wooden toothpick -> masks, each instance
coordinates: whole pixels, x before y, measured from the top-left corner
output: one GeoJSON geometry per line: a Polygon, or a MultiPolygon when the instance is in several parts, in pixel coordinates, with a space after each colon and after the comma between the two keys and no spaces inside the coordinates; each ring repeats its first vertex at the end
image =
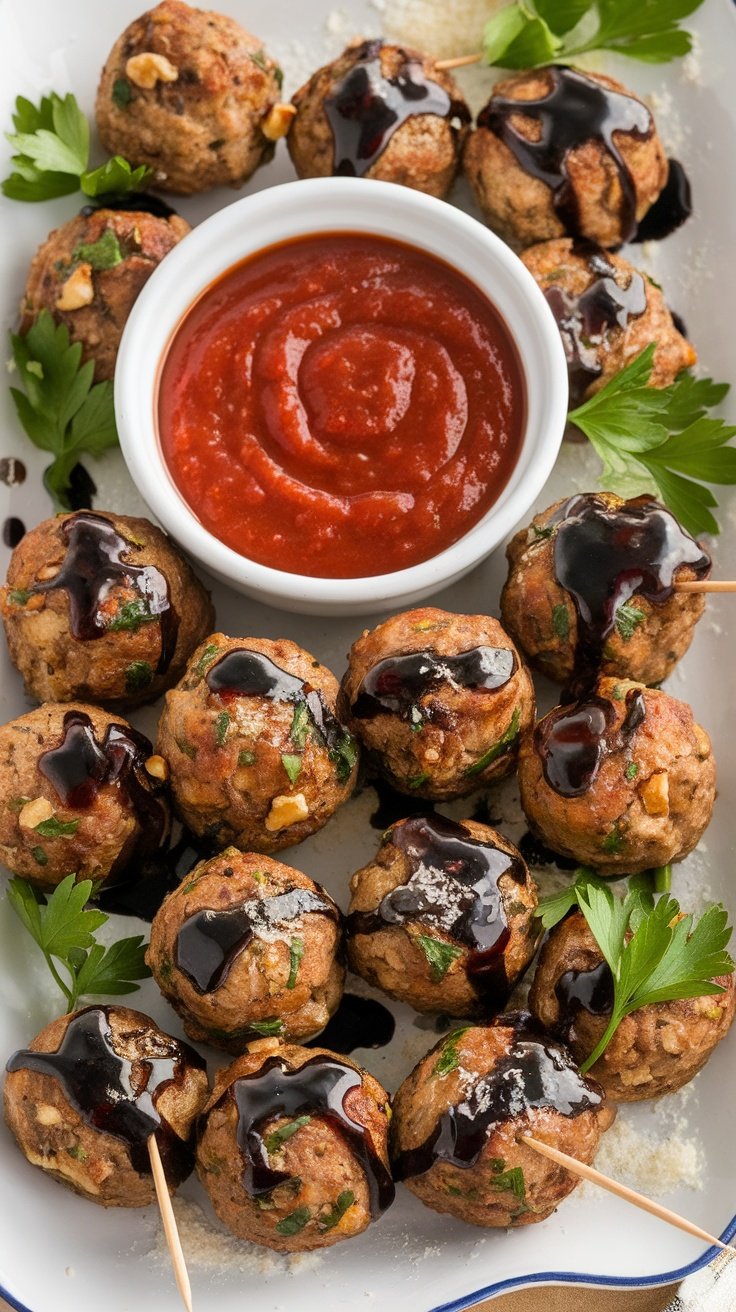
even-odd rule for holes
{"type": "Polygon", "coordinates": [[[736,592],[736,581],[695,580],[697,581],[684,581],[675,583],[676,591],[696,593],[729,593],[736,592]]]}
{"type": "Polygon", "coordinates": [[[726,1243],[674,1212],[573,1157],[527,1134],[519,1136],[521,1141],[536,1151],[579,1177],[587,1180],[686,1233],[722,1250],[736,1252],[734,1246],[726,1243]]]}
{"type": "Polygon", "coordinates": [[[477,53],[445,60],[435,61],[434,66],[436,70],[443,71],[474,64],[480,62],[482,58],[481,53],[477,53]]]}
{"type": "Polygon", "coordinates": [[[192,1312],[192,1302],[191,1287],[178,1229],[155,1135],[151,1135],[147,1142],[149,1155],[159,1208],[164,1231],[170,1254],[177,1286],[184,1306],[188,1312],[192,1312]]]}

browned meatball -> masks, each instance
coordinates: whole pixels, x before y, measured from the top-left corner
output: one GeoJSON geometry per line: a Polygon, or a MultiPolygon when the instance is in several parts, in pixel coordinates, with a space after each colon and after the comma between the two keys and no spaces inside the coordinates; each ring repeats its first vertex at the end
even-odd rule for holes
{"type": "Polygon", "coordinates": [[[650,498],[622,499],[610,493],[590,493],[560,501],[535,516],[529,527],[519,530],[507,547],[509,573],[500,598],[502,621],[532,667],[555,681],[567,683],[592,662],[602,674],[654,684],[666,678],[691,644],[694,628],[706,608],[703,594],[673,590],[672,583],[708,576],[711,557],[678,523],[672,513],[650,498]]]}
{"type": "MultiPolygon", "coordinates": [[[[736,1008],[736,989],[733,974],[715,979],[725,989],[722,993],[646,1005],[622,1020],[606,1050],[590,1072],[617,1102],[637,1101],[677,1091],[697,1074],[731,1026],[736,1008]]],[[[589,1056],[602,1036],[609,1020],[612,1001],[611,972],[582,914],[577,910],[554,928],[542,949],[528,1001],[532,1012],[544,1027],[563,1038],[579,1063],[589,1056]]]]}
{"type": "Polygon", "coordinates": [[[673,383],[680,371],[695,364],[698,358],[692,345],[676,327],[660,288],[645,274],[638,271],[623,257],[591,244],[575,242],[567,237],[537,244],[525,250],[521,258],[541,288],[559,326],[568,365],[571,407],[599,390],[651,343],[656,343],[649,385],[662,388],[673,383]]]}
{"type": "Polygon", "coordinates": [[[144,211],[98,209],[80,214],[49,234],[32,259],[21,307],[21,333],[26,333],[40,312],[45,309],[69,330],[71,341],[82,343],[82,359],[95,361],[95,380],[112,379],[123,330],[134,303],[146,282],[168,252],[191,230],[187,222],[175,214],[165,218],[144,211]]]}
{"type": "Polygon", "coordinates": [[[664,693],[629,681],[601,678],[587,699],[554,709],[523,737],[518,760],[521,802],[532,830],[554,851],[597,869],[604,877],[638,872],[681,860],[697,845],[710,820],[715,797],[715,765],[709,735],[695,722],[690,706],[664,693]]]}
{"type": "Polygon", "coordinates": [[[160,1030],[148,1016],[122,1006],[96,1006],[63,1016],[49,1024],[32,1040],[29,1049],[15,1053],[8,1063],[4,1089],[4,1117],[20,1148],[30,1163],[92,1202],[102,1206],[141,1207],[155,1202],[156,1194],[146,1145],[154,1132],[171,1194],[191,1172],[194,1164],[193,1126],[210,1092],[204,1062],[188,1045],[160,1030]]]}
{"type": "Polygon", "coordinates": [[[463,165],[480,207],[489,224],[516,248],[567,235],[585,238],[604,247],[616,247],[631,237],[636,225],[658,197],[667,180],[668,164],[648,106],[619,82],[605,75],[561,67],[524,70],[497,84],[465,146],[463,165]]]}
{"type": "Polygon", "coordinates": [[[268,114],[278,100],[282,73],[258,40],[231,18],[218,13],[191,7],[180,0],[165,0],[130,24],[114,44],[103,69],[96,99],[96,122],[102,144],[113,154],[121,154],[135,166],[146,165],[153,170],[155,183],[168,191],[183,194],[198,193],[220,185],[241,186],[261,163],[271,158],[274,144],[263,131],[268,114]]]}
{"type": "Polygon", "coordinates": [[[152,757],[151,742],[122,719],[85,703],[59,704],[48,703],[0,727],[0,860],[14,872],[45,888],[53,888],[73,871],[79,880],[107,881],[158,849],[168,832],[169,812],[161,778],[163,763],[152,757]]]}
{"type": "Polygon", "coordinates": [[[320,886],[298,871],[262,855],[245,854],[232,847],[195,867],[163,904],[153,920],[147,960],[160,989],[181,1016],[188,1036],[240,1053],[249,1041],[263,1034],[277,1034],[292,1040],[308,1039],[324,1027],[340,1001],[345,971],[336,957],[341,935],[340,910],[320,886]]]}
{"type": "Polygon", "coordinates": [[[236,639],[215,634],[195,652],[182,682],[168,694],[159,727],[158,749],[170,764],[172,789],[178,813],[196,834],[249,851],[272,852],[294,844],[320,829],[353,791],[357,773],[357,746],[333,712],[339,687],[333,675],[307,652],[288,640],[236,639]]]}
{"type": "Polygon", "coordinates": [[[214,613],[210,598],[177,548],[159,529],[145,519],[84,510],[46,520],[25,535],[11,556],[6,586],[0,589],[0,608],[11,658],[22,674],[28,694],[39,701],[88,700],[131,707],[154,699],[179,679],[194,648],[213,627],[214,613]]]}
{"type": "Polygon", "coordinates": [[[528,1134],[584,1162],[592,1162],[602,1133],[612,1122],[615,1114],[598,1083],[580,1075],[567,1049],[538,1030],[526,1013],[509,1013],[488,1026],[459,1028],[438,1043],[418,1064],[394,1095],[391,1131],[391,1154],[395,1175],[430,1208],[474,1225],[505,1228],[531,1224],[545,1219],[578,1184],[577,1178],[556,1166],[524,1144],[520,1136],[528,1134]]]}
{"type": "Polygon", "coordinates": [[[221,1221],[239,1237],[279,1251],[300,1252],[326,1247],[361,1233],[393,1200],[394,1191],[388,1167],[388,1094],[370,1074],[346,1058],[321,1048],[305,1048],[264,1039],[253,1043],[247,1053],[219,1072],[200,1126],[197,1151],[197,1172],[221,1221]]]}
{"type": "Polygon", "coordinates": [[[399,791],[438,800],[465,795],[514,770],[518,737],[534,720],[534,690],[529,674],[500,624],[490,617],[454,615],[428,606],[394,616],[358,639],[350,649],[348,669],[342,683],[340,702],[350,727],[368,751],[375,766],[399,791]]]}
{"type": "Polygon", "coordinates": [[[495,830],[468,819],[459,824],[438,815],[400,821],[385,833],[375,860],[352,876],[348,926],[351,969],[391,995],[423,1012],[441,1012],[453,1016],[487,1015],[490,1007],[501,1007],[535,952],[538,935],[534,917],[538,890],[519,851],[495,830]]]}
{"type": "Polygon", "coordinates": [[[443,199],[448,193],[455,178],[470,115],[454,81],[446,72],[436,70],[432,59],[417,52],[379,41],[354,41],[335,61],[319,69],[292,98],[297,113],[288,135],[288,148],[300,178],[343,174],[363,176],[405,185],[443,199]]]}

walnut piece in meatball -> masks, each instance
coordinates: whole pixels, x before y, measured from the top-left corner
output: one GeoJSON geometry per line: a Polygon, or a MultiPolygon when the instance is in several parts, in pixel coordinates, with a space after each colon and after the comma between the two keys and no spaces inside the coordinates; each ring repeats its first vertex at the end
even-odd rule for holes
{"type": "Polygon", "coordinates": [[[691,707],[663,692],[629,681],[602,678],[584,700],[555,708],[522,738],[519,757],[520,799],[532,830],[552,850],[598,870],[604,877],[635,873],[681,860],[695,847],[709,823],[715,798],[715,765],[709,736],[694,720],[691,707]]]}
{"type": "Polygon", "coordinates": [[[297,112],[286,142],[299,177],[355,175],[401,184],[443,199],[448,193],[456,176],[470,115],[453,78],[436,68],[432,59],[417,52],[376,40],[353,42],[336,60],[318,70],[291,100],[297,112]]]}
{"type": "Polygon", "coordinates": [[[30,266],[21,307],[20,334],[26,333],[42,310],[48,310],[56,322],[67,327],[72,343],[81,342],[83,361],[94,360],[96,381],[112,379],[122,333],[134,303],[151,274],[174,246],[191,230],[188,223],[173,212],[168,218],[146,212],[142,206],[140,211],[108,209],[86,209],[54,231],[38,249],[30,266]]]}
{"type": "Polygon", "coordinates": [[[621,83],[605,75],[559,66],[522,71],[497,84],[464,148],[464,168],[477,201],[488,223],[516,249],[566,235],[581,237],[605,247],[616,247],[632,237],[637,223],[654,203],[666,183],[668,172],[666,156],[649,108],[621,83]]]}
{"type": "Polygon", "coordinates": [[[198,835],[248,851],[273,852],[301,841],[322,827],[353,790],[357,773],[357,745],[334,713],[338,685],[333,675],[307,652],[288,640],[236,639],[215,633],[195,652],[182,682],[167,695],[158,735],[158,750],[169,763],[175,806],[184,822],[198,835]]]}
{"type": "Polygon", "coordinates": [[[147,962],[163,994],[181,1016],[188,1036],[240,1053],[249,1041],[261,1035],[277,1034],[294,1041],[311,1037],[323,1028],[340,1003],[345,971],[337,956],[341,935],[341,919],[338,907],[320,886],[303,874],[268,857],[242,853],[232,848],[196,866],[166,899],[153,919],[147,962]]]}
{"type": "Polygon", "coordinates": [[[8,1062],[4,1090],[5,1120],[27,1160],[82,1196],[102,1206],[142,1207],[157,1200],[146,1143],[154,1133],[171,1194],[194,1169],[193,1129],[210,1091],[204,1061],[190,1046],[164,1032],[145,1014],[120,1006],[94,1006],[60,1018],[43,1028],[27,1049],[15,1053],[8,1062]]]}
{"type": "Polygon", "coordinates": [[[133,21],[116,41],[103,68],[96,100],[96,123],[103,146],[113,154],[121,154],[134,166],[146,165],[153,170],[155,183],[166,191],[187,195],[220,186],[240,187],[273,153],[274,128],[268,116],[279,100],[281,69],[267,54],[260,41],[228,16],[189,6],[180,0],[165,0],[133,21]]]}
{"type": "MultiPolygon", "coordinates": [[[[616,1102],[638,1101],[674,1092],[696,1076],[730,1028],[736,1008],[736,986],[732,974],[714,980],[724,988],[721,993],[646,1005],[622,1019],[609,1045],[590,1072],[616,1102]]],[[[542,949],[529,997],[529,1007],[541,1025],[564,1040],[578,1063],[588,1058],[606,1030],[614,995],[611,972],[583,915],[577,910],[553,928],[542,949]]]]}
{"type": "Polygon", "coordinates": [[[215,1087],[201,1121],[197,1151],[197,1171],[219,1218],[236,1236],[282,1252],[303,1252],[330,1246],[360,1233],[390,1205],[395,1194],[388,1164],[388,1095],[376,1079],[350,1060],[321,1048],[305,1048],[264,1039],[253,1043],[245,1054],[217,1074],[215,1087]]]}
{"type": "Polygon", "coordinates": [[[638,271],[625,258],[589,243],[574,242],[571,238],[562,238],[534,245],[523,252],[522,260],[541,288],[559,326],[567,360],[571,407],[579,404],[606,384],[651,343],[655,346],[649,386],[663,388],[674,382],[680,371],[695,364],[698,358],[692,345],[676,327],[660,288],[645,274],[638,271]]]}
{"type": "Polygon", "coordinates": [[[517,848],[488,826],[465,819],[460,825],[439,815],[402,820],[385,833],[375,860],[352,876],[348,927],[350,968],[378,987],[421,1012],[441,1012],[453,1016],[488,1015],[490,1008],[501,1007],[535,952],[538,935],[534,917],[538,891],[517,848]]]}
{"type": "Polygon", "coordinates": [[[39,701],[87,701],[131,707],[154,699],[181,677],[192,651],[213,626],[214,612],[210,597],[174,544],[148,520],[98,511],[82,511],[47,519],[24,536],[11,557],[6,586],[0,589],[0,609],[11,658],[23,676],[27,693],[39,701]]]}
{"type": "Polygon", "coordinates": [[[517,533],[507,547],[509,572],[500,597],[502,621],[532,667],[558,683],[584,683],[595,673],[651,684],[664,680],[690,646],[695,626],[706,608],[704,595],[675,590],[677,582],[707,578],[711,567],[710,554],[684,530],[670,511],[650,497],[639,497],[626,501],[610,493],[589,493],[560,501],[534,517],[530,525],[517,533]]]}
{"type": "Polygon", "coordinates": [[[588,1164],[593,1160],[601,1135],[613,1122],[615,1111],[606,1104],[604,1092],[595,1081],[581,1076],[566,1047],[542,1033],[525,1013],[508,1013],[487,1026],[457,1029],[444,1038],[422,1059],[400,1087],[393,1101],[391,1152],[394,1173],[426,1206],[470,1224],[502,1228],[528,1225],[545,1219],[578,1184],[577,1178],[554,1165],[521,1141],[526,1133],[588,1164]]]}
{"type": "Polygon", "coordinates": [[[350,649],[348,669],[342,682],[340,703],[348,724],[370,754],[371,762],[400,792],[438,801],[465,795],[514,770],[518,736],[533,722],[534,692],[529,674],[500,624],[490,617],[454,615],[428,606],[394,616],[357,640],[350,649]]]}

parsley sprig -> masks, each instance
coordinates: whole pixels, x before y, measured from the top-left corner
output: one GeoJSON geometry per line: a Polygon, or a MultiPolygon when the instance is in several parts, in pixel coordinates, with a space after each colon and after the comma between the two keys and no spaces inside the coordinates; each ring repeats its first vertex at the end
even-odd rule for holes
{"type": "Polygon", "coordinates": [[[736,448],[725,446],[736,433],[736,427],[707,414],[708,410],[722,401],[730,387],[683,373],[672,385],[661,389],[648,386],[656,343],[652,343],[602,388],[567,417],[587,436],[603,462],[602,483],[609,491],[621,491],[626,495],[646,491],[655,485],[664,501],[690,533],[718,533],[719,527],[709,508],[718,505],[712,491],[703,484],[736,484],[736,448]]]}
{"type": "Polygon", "coordinates": [[[525,69],[555,63],[566,63],[581,55],[605,49],[648,63],[662,63],[686,55],[692,48],[692,35],[678,26],[680,22],[701,6],[703,0],[518,0],[492,17],[484,29],[483,52],[486,63],[512,69],[525,69]]]}
{"type": "Polygon", "coordinates": [[[612,973],[614,991],[611,1017],[597,1045],[580,1067],[583,1074],[592,1068],[602,1055],[623,1019],[640,1008],[654,1003],[723,993],[723,988],[714,978],[732,973],[736,967],[726,948],[732,933],[725,910],[721,904],[711,904],[696,923],[691,915],[682,915],[677,900],[665,894],[655,902],[646,877],[634,877],[624,897],[616,897],[608,884],[583,867],[570,887],[541,901],[536,911],[546,929],[553,927],[575,904],[579,907],[612,973]]]}
{"type": "Polygon", "coordinates": [[[26,929],[42,951],[50,973],[66,1000],[68,1013],[75,1010],[81,997],[119,995],[134,992],[139,986],[134,981],[149,977],[151,973],[144,960],[146,945],[141,935],[119,940],[107,948],[96,942],[95,933],[109,918],[106,914],[87,905],[93,890],[93,882],[85,879],[75,883],[75,875],[69,874],[46,900],[41,901],[27,881],[17,877],[10,881],[7,891],[8,900],[26,929]]]}

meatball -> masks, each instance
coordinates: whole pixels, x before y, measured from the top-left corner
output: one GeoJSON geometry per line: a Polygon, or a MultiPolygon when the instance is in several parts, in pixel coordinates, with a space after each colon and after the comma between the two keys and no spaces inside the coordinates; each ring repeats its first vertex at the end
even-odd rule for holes
{"type": "Polygon", "coordinates": [[[165,0],[132,22],[115,42],[103,69],[96,99],[96,121],[101,143],[113,154],[121,154],[135,166],[145,165],[153,170],[155,183],[170,192],[187,195],[224,185],[239,187],[273,154],[273,130],[268,115],[280,98],[281,70],[263,48],[262,43],[228,16],[191,7],[180,0],[165,0]]]}
{"type": "Polygon", "coordinates": [[[367,750],[375,766],[399,791],[438,801],[464,795],[514,771],[518,736],[534,721],[534,692],[531,679],[507,634],[496,620],[485,616],[461,616],[425,606],[393,617],[359,637],[350,650],[348,669],[342,683],[340,704],[351,728],[367,750]]]}
{"type": "Polygon", "coordinates": [[[375,860],[352,876],[348,926],[351,969],[392,996],[423,1012],[441,1012],[453,1016],[487,1015],[490,1006],[501,1006],[534,954],[538,937],[534,914],[538,891],[518,850],[495,830],[468,819],[459,824],[438,815],[400,821],[385,833],[375,860]]]}
{"type": "Polygon", "coordinates": [[[432,1209],[471,1224],[502,1228],[528,1225],[545,1219],[578,1184],[577,1178],[546,1160],[520,1138],[526,1133],[586,1163],[591,1163],[603,1131],[613,1122],[614,1114],[597,1082],[581,1076],[564,1046],[539,1032],[525,1013],[510,1013],[496,1019],[490,1026],[459,1028],[444,1038],[422,1059],[400,1087],[392,1103],[391,1154],[395,1176],[432,1209]]]}
{"type": "Polygon", "coordinates": [[[151,742],[127,723],[91,705],[47,703],[0,728],[0,860],[13,872],[44,888],[53,888],[70,873],[99,883],[119,877],[130,865],[158,849],[168,833],[169,812],[161,778],[163,762],[152,756],[151,742]]]}
{"type": "Polygon", "coordinates": [[[428,56],[377,40],[353,42],[335,61],[319,69],[292,98],[297,112],[286,143],[300,178],[337,174],[362,176],[405,185],[443,199],[448,194],[456,176],[470,114],[452,77],[438,70],[428,56]]]}
{"type": "Polygon", "coordinates": [[[345,968],[336,958],[341,936],[340,910],[320,886],[298,871],[269,858],[230,849],[196,866],[163,904],[153,920],[147,961],[163,994],[181,1016],[188,1036],[238,1053],[258,1034],[278,1034],[295,1041],[311,1037],[324,1027],[341,999],[345,968]]]}
{"type": "Polygon", "coordinates": [[[500,602],[503,623],[533,668],[563,684],[596,672],[649,684],[663,682],[689,647],[695,626],[706,608],[703,594],[675,590],[673,583],[707,577],[712,563],[708,552],[683,529],[671,512],[651,498],[639,497],[626,501],[610,493],[589,493],[558,502],[534,517],[530,525],[517,533],[507,547],[509,571],[500,602]]]}
{"type": "Polygon", "coordinates": [[[697,363],[696,350],[675,325],[660,288],[646,275],[636,270],[625,258],[591,244],[575,242],[569,237],[532,245],[521,258],[539,285],[558,323],[567,359],[571,405],[577,405],[607,383],[651,343],[656,344],[649,384],[660,389],[671,384],[682,370],[697,363]]]}
{"type": "Polygon", "coordinates": [[[614,78],[561,66],[522,71],[497,84],[466,144],[463,163],[472,189],[488,223],[516,249],[566,235],[585,238],[604,247],[616,247],[633,236],[636,225],[664,189],[668,173],[666,156],[648,107],[614,78]]]}
{"type": "MultiPolygon", "coordinates": [[[[638,1101],[677,1091],[697,1074],[731,1026],[736,1008],[736,986],[732,974],[714,980],[725,989],[722,993],[646,1005],[623,1019],[601,1058],[593,1065],[592,1074],[616,1102],[638,1101]]],[[[542,948],[528,1003],[539,1023],[563,1039],[579,1063],[589,1056],[603,1035],[609,1019],[612,1002],[612,974],[582,914],[577,910],[554,928],[542,948]]]]}
{"type": "Polygon", "coordinates": [[[25,535],[11,556],[6,586],[0,589],[0,608],[11,658],[22,674],[28,694],[40,702],[84,700],[131,707],[154,699],[179,679],[194,648],[213,627],[214,613],[210,598],[175,545],[148,520],[100,512],[83,511],[46,520],[25,535]]]}
{"type": "Polygon", "coordinates": [[[682,859],[696,846],[709,822],[715,798],[715,764],[708,734],[695,722],[690,706],[662,692],[635,683],[604,677],[585,700],[555,708],[522,738],[519,757],[520,799],[532,831],[554,851],[597,869],[602,876],[614,876],[659,867],[682,859]]]}
{"type": "Polygon", "coordinates": [[[158,733],[158,749],[169,764],[175,805],[183,821],[198,835],[211,839],[220,847],[230,843],[246,851],[273,852],[299,842],[322,827],[353,790],[357,773],[357,746],[333,712],[339,687],[333,675],[307,652],[288,640],[234,639],[216,633],[195,652],[182,682],[167,695],[158,733]]]}
{"type": "Polygon", "coordinates": [[[29,1049],[16,1052],[8,1063],[4,1091],[5,1120],[27,1160],[87,1199],[102,1206],[141,1207],[154,1203],[156,1196],[147,1147],[148,1138],[154,1133],[171,1193],[194,1169],[193,1128],[210,1092],[203,1059],[186,1044],[162,1031],[146,1015],[122,1006],[96,1006],[63,1016],[49,1024],[32,1040],[29,1049]]]}
{"type": "Polygon", "coordinates": [[[388,1095],[377,1080],[350,1060],[319,1047],[306,1048],[266,1039],[254,1042],[246,1053],[217,1074],[215,1087],[200,1123],[197,1151],[197,1172],[221,1221],[239,1237],[279,1251],[300,1252],[326,1247],[361,1233],[393,1201],[394,1191],[388,1166],[388,1095]]]}
{"type": "Polygon", "coordinates": [[[38,249],[30,266],[21,307],[20,334],[26,333],[42,310],[48,310],[56,322],[67,327],[72,342],[82,344],[82,359],[94,361],[96,381],[112,379],[122,334],[131,309],[145,283],[169,251],[191,230],[187,222],[174,213],[165,218],[147,212],[101,208],[87,209],[51,233],[38,249]]]}

